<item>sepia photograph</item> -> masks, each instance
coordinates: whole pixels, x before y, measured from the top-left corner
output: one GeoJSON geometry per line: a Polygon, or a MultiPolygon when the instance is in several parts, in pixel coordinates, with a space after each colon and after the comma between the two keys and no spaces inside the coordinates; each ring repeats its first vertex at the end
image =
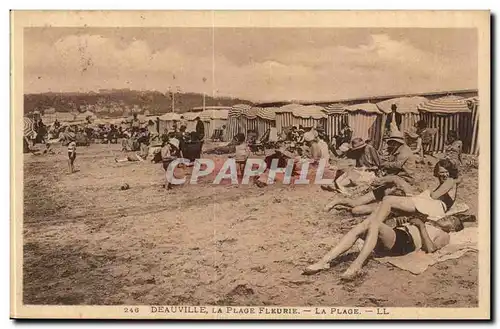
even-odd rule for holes
{"type": "Polygon", "coordinates": [[[490,17],[488,11],[401,12],[60,12],[12,11],[11,16],[12,46],[12,185],[11,318],[296,319],[428,319],[449,318],[488,319],[490,315],[490,122],[490,17]]]}

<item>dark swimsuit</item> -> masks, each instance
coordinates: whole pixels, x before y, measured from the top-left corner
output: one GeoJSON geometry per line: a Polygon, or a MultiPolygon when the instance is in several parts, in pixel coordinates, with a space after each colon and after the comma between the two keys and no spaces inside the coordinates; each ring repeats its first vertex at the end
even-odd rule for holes
{"type": "Polygon", "coordinates": [[[405,255],[411,252],[415,251],[416,247],[413,238],[410,233],[408,228],[405,226],[400,226],[393,229],[395,233],[396,237],[394,244],[391,249],[385,248],[379,240],[375,248],[376,254],[380,256],[400,256],[405,255]]]}

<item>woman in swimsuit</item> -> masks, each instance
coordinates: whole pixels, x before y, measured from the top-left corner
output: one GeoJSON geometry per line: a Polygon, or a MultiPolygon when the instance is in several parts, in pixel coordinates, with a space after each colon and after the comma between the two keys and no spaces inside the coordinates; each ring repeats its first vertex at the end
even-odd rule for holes
{"type": "Polygon", "coordinates": [[[351,278],[357,274],[373,250],[392,255],[403,255],[420,248],[427,252],[432,252],[442,247],[448,243],[450,238],[439,232],[449,232],[461,230],[463,226],[459,219],[451,218],[442,218],[454,203],[456,196],[456,181],[459,172],[451,161],[444,159],[438,162],[434,169],[434,175],[439,179],[439,185],[434,191],[412,197],[386,196],[380,205],[367,219],[350,230],[331,251],[318,262],[306,268],[303,273],[308,275],[330,268],[330,262],[349,250],[359,238],[363,237],[364,243],[363,248],[356,259],[341,277],[346,279],[351,278]],[[400,211],[414,215],[421,214],[430,217],[442,217],[432,223],[426,220],[426,224],[416,216],[410,220],[414,233],[412,234],[410,228],[399,226],[393,229],[384,223],[392,211],[400,211]],[[415,235],[415,228],[419,230],[415,235]],[[420,240],[420,244],[415,240],[420,240]]]}

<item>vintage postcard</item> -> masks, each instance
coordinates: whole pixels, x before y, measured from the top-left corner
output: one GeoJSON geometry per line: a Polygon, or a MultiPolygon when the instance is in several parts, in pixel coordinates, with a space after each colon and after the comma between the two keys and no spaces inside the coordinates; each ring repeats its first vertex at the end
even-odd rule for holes
{"type": "Polygon", "coordinates": [[[12,183],[11,314],[12,318],[135,319],[490,319],[490,12],[484,11],[15,11],[11,12],[11,85],[12,183]]]}

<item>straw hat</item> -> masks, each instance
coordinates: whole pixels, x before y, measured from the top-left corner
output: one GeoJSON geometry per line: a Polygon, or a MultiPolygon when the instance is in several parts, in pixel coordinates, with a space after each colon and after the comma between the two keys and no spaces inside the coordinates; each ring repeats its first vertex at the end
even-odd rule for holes
{"type": "Polygon", "coordinates": [[[403,144],[405,143],[404,134],[398,131],[393,131],[387,140],[387,142],[389,141],[393,141],[397,142],[401,144],[403,144]]]}
{"type": "Polygon", "coordinates": [[[170,138],[169,140],[169,144],[175,146],[177,148],[179,148],[180,142],[177,138],[170,138]]]}
{"type": "Polygon", "coordinates": [[[361,138],[354,138],[351,142],[351,146],[350,150],[352,151],[360,149],[366,146],[365,140],[364,142],[361,138]]]}

